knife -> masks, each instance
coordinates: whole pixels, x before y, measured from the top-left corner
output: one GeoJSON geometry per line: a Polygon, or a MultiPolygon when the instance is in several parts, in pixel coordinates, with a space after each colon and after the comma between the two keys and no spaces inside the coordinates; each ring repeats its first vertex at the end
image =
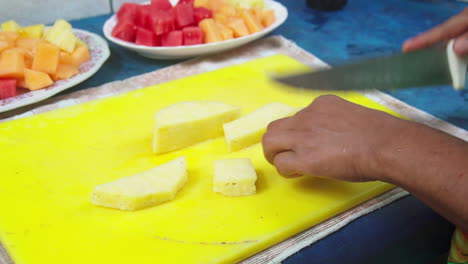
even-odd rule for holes
{"type": "Polygon", "coordinates": [[[380,90],[417,87],[424,87],[436,85],[451,85],[457,90],[463,89],[465,86],[467,64],[468,59],[457,56],[453,50],[453,40],[450,40],[446,46],[438,46],[418,51],[371,59],[356,63],[341,65],[333,68],[310,72],[286,76],[279,76],[273,77],[276,81],[291,86],[305,89],[338,91],[349,90],[361,90],[376,89],[380,90]]]}

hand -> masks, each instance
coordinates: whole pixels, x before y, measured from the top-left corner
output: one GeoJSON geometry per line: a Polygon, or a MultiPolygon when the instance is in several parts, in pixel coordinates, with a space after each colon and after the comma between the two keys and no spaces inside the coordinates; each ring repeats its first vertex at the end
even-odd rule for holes
{"type": "Polygon", "coordinates": [[[324,176],[349,181],[365,181],[374,180],[378,172],[378,153],[390,140],[395,132],[399,127],[399,123],[403,121],[383,112],[366,108],[352,103],[333,95],[319,97],[310,105],[299,112],[294,116],[271,122],[263,138],[263,148],[266,159],[276,167],[280,174],[289,177],[304,175],[324,176]]]}
{"type": "Polygon", "coordinates": [[[454,52],[460,56],[468,55],[468,8],[465,8],[462,12],[456,15],[449,19],[441,25],[437,26],[430,30],[420,34],[417,36],[407,40],[405,42],[403,45],[403,51],[408,52],[429,47],[434,45],[440,42],[447,41],[451,39],[455,38],[454,47],[454,52]]]}

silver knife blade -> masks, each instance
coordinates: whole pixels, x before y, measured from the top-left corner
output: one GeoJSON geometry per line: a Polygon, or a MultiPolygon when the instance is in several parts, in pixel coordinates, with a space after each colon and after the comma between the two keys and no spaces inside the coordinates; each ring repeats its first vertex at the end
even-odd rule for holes
{"type": "Polygon", "coordinates": [[[444,85],[452,83],[445,46],[438,46],[414,52],[370,59],[356,63],[347,64],[324,70],[287,76],[282,76],[272,77],[277,81],[287,85],[306,89],[323,90],[358,90],[377,89],[382,90],[415,87],[423,87],[437,85],[444,85]]]}

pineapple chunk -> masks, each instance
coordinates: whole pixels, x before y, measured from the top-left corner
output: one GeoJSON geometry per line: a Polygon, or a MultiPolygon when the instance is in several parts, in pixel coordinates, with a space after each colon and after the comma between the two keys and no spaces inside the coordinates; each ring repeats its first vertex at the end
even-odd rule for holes
{"type": "Polygon", "coordinates": [[[48,29],[44,35],[45,40],[46,40],[53,44],[57,46],[61,49],[71,53],[73,52],[77,44],[77,38],[72,31],[72,26],[66,20],[60,19],[55,22],[52,28],[48,29]]]}
{"type": "Polygon", "coordinates": [[[21,27],[13,20],[9,20],[9,21],[2,23],[1,26],[2,32],[16,32],[20,31],[21,27]]]}
{"type": "Polygon", "coordinates": [[[250,159],[246,158],[242,158],[238,159],[232,159],[218,160],[214,162],[214,179],[213,188],[214,192],[217,192],[227,196],[234,196],[251,195],[256,193],[256,188],[255,184],[257,177],[254,167],[250,159]]]}
{"type": "Polygon", "coordinates": [[[37,39],[42,37],[44,29],[44,24],[36,24],[38,25],[33,25],[26,27],[21,28],[19,32],[21,37],[32,38],[33,38],[37,39]]]}
{"type": "Polygon", "coordinates": [[[297,111],[297,109],[293,107],[280,103],[270,103],[238,119],[223,125],[225,137],[227,143],[228,149],[230,152],[239,150],[261,141],[263,134],[264,134],[269,123],[275,120],[291,115],[297,111]]]}
{"type": "Polygon", "coordinates": [[[155,125],[153,139],[153,153],[163,153],[179,149],[210,139],[222,136],[223,132],[222,125],[235,119],[241,115],[241,111],[240,107],[234,106],[220,102],[206,101],[192,101],[177,103],[162,109],[155,115],[155,125]]]}
{"type": "Polygon", "coordinates": [[[96,205],[124,210],[136,210],[159,204],[173,199],[178,191],[183,187],[187,180],[187,166],[185,157],[183,156],[151,169],[138,174],[118,179],[114,181],[96,186],[92,194],[92,198],[91,202],[96,205]]]}

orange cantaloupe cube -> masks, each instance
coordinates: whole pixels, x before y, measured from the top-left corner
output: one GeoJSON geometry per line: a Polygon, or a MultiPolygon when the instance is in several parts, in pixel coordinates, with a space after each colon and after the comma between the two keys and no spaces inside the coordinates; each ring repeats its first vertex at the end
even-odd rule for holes
{"type": "Polygon", "coordinates": [[[44,72],[26,69],[25,69],[24,73],[25,85],[24,83],[25,87],[26,88],[30,90],[36,90],[40,89],[45,88],[53,84],[53,81],[48,74],[44,72]]]}
{"type": "Polygon", "coordinates": [[[274,23],[276,21],[276,17],[274,11],[275,10],[264,10],[261,15],[261,22],[264,27],[267,27],[274,23]]]}
{"type": "Polygon", "coordinates": [[[5,40],[0,40],[0,53],[4,50],[9,49],[7,48],[11,48],[14,47],[10,44],[11,43],[5,40]]]}
{"type": "Polygon", "coordinates": [[[249,35],[249,31],[243,19],[238,17],[230,17],[232,18],[228,18],[228,20],[226,24],[229,28],[233,30],[234,36],[235,38],[244,36],[249,35]]]}
{"type": "Polygon", "coordinates": [[[200,27],[204,33],[205,43],[209,43],[218,42],[223,40],[223,38],[220,33],[214,19],[203,19],[199,24],[200,27]]]}
{"type": "Polygon", "coordinates": [[[55,74],[59,61],[60,50],[57,46],[45,42],[41,42],[37,46],[32,65],[32,70],[46,72],[44,73],[55,74]]]}
{"type": "Polygon", "coordinates": [[[199,7],[210,8],[208,1],[209,0],[195,0],[194,3],[194,7],[199,7]]]}
{"type": "Polygon", "coordinates": [[[263,8],[257,7],[253,7],[249,9],[252,14],[256,16],[260,21],[263,13],[263,8]]]}
{"type": "Polygon", "coordinates": [[[20,88],[26,88],[26,84],[25,79],[24,77],[20,78],[16,78],[17,82],[16,86],[20,88]]]}
{"type": "Polygon", "coordinates": [[[77,66],[69,64],[59,64],[57,68],[57,70],[55,74],[51,74],[51,78],[55,81],[67,79],[74,76],[79,73],[77,66]]]}
{"type": "Polygon", "coordinates": [[[36,38],[18,37],[20,38],[16,39],[16,44],[15,42],[16,47],[24,48],[28,50],[32,53],[36,51],[35,50],[36,46],[41,42],[41,40],[36,38]]]}
{"type": "Polygon", "coordinates": [[[68,52],[64,51],[61,51],[59,57],[59,64],[74,64],[73,61],[72,54],[68,52]]]}
{"type": "Polygon", "coordinates": [[[233,6],[225,4],[226,5],[221,6],[217,12],[218,14],[222,14],[228,16],[226,17],[235,16],[237,15],[237,11],[236,10],[233,6]]]}
{"type": "Polygon", "coordinates": [[[77,67],[81,66],[82,64],[91,59],[91,55],[89,49],[87,45],[80,45],[76,47],[76,48],[71,54],[72,59],[72,63],[71,64],[75,65],[77,67]]]}
{"type": "Polygon", "coordinates": [[[216,23],[216,24],[221,35],[223,39],[223,40],[227,40],[232,39],[234,38],[234,34],[232,30],[228,27],[221,23],[217,22],[216,23]]]}
{"type": "Polygon", "coordinates": [[[13,48],[14,49],[8,49],[3,51],[0,60],[0,78],[20,78],[24,76],[25,64],[24,53],[17,49],[13,48]]]}
{"type": "Polygon", "coordinates": [[[227,22],[228,17],[226,15],[219,13],[214,15],[214,19],[218,22],[223,23],[221,24],[226,24],[227,22]]]}
{"type": "Polygon", "coordinates": [[[20,36],[18,32],[0,32],[0,40],[3,40],[9,42],[11,46],[14,46],[15,44],[16,39],[20,36]]]}
{"type": "Polygon", "coordinates": [[[212,11],[216,13],[217,12],[224,6],[227,5],[224,0],[208,0],[208,8],[212,10],[212,11]]]}
{"type": "Polygon", "coordinates": [[[244,21],[244,22],[248,29],[250,34],[252,34],[260,31],[264,28],[259,18],[258,18],[249,10],[244,10],[240,12],[240,14],[241,16],[244,21]]]}

